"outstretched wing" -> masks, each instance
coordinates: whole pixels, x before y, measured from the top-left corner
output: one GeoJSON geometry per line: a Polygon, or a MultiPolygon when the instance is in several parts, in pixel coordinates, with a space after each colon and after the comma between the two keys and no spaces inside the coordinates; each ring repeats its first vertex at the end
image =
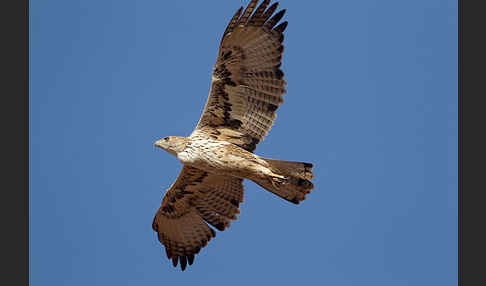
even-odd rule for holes
{"type": "Polygon", "coordinates": [[[192,265],[194,256],[217,234],[206,222],[221,231],[230,225],[230,221],[235,219],[239,211],[239,205],[243,200],[244,189],[241,179],[208,173],[199,169],[184,165],[177,179],[167,191],[155,216],[152,227],[158,234],[159,241],[165,246],[167,257],[173,261],[175,268],[180,260],[181,270],[186,269],[186,264],[192,265]]]}
{"type": "Polygon", "coordinates": [[[267,9],[270,0],[264,0],[260,6],[255,10],[258,0],[252,0],[242,15],[242,6],[236,13],[231,20],[225,31],[221,42],[217,61],[213,70],[211,90],[201,117],[192,135],[201,133],[214,139],[227,141],[237,145],[249,151],[253,151],[260,140],[264,138],[270,129],[276,117],[276,110],[283,101],[283,94],[286,93],[284,75],[280,68],[283,50],[283,32],[287,25],[286,21],[275,27],[286,11],[282,10],[271,17],[278,5],[278,1],[267,9]]]}

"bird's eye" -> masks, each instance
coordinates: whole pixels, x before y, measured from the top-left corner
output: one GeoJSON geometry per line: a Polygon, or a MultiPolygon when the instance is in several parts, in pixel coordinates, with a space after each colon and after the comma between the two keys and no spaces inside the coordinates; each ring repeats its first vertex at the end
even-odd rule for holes
{"type": "Polygon", "coordinates": [[[167,142],[170,140],[168,139],[170,138],[166,137],[163,139],[167,142]]]}

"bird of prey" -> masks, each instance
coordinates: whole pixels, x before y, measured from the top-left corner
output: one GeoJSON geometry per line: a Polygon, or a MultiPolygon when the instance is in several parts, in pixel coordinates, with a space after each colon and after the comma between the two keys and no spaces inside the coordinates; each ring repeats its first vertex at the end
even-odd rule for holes
{"type": "Polygon", "coordinates": [[[239,212],[239,205],[244,199],[243,179],[251,180],[265,189],[282,198],[295,204],[303,200],[314,186],[311,181],[314,177],[311,163],[283,161],[263,158],[253,153],[258,143],[266,136],[276,117],[276,110],[283,101],[286,83],[281,67],[282,56],[284,49],[282,43],[284,39],[283,33],[287,25],[287,21],[277,24],[284,15],[285,9],[274,14],[279,2],[269,5],[271,0],[265,0],[256,8],[258,0],[252,0],[244,11],[242,7],[235,13],[224,32],[220,45],[217,60],[213,70],[210,92],[201,117],[196,127],[189,137],[169,136],[156,141],[155,145],[176,156],[183,164],[182,170],[176,180],[165,193],[161,205],[154,218],[152,227],[158,234],[158,239],[165,247],[167,256],[176,268],[179,261],[182,270],[193,263],[194,257],[216,234],[209,224],[221,232],[226,229],[239,212]]]}

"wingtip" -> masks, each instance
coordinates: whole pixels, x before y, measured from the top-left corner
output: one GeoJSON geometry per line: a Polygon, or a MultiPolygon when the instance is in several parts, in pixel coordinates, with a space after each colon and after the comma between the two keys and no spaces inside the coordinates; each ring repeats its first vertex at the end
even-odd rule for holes
{"type": "Polygon", "coordinates": [[[288,21],[285,21],[283,22],[273,29],[276,31],[280,33],[283,33],[285,30],[288,24],[288,21]]]}
{"type": "Polygon", "coordinates": [[[279,4],[280,6],[280,2],[276,1],[278,2],[274,2],[269,8],[270,11],[270,9],[274,9],[278,8],[279,4]]]}
{"type": "Polygon", "coordinates": [[[195,256],[194,254],[190,254],[189,256],[188,254],[188,264],[191,265],[193,264],[195,256]]]}
{"type": "Polygon", "coordinates": [[[178,261],[178,256],[174,256],[172,259],[173,266],[176,267],[177,267],[178,261]]]}
{"type": "Polygon", "coordinates": [[[187,265],[187,261],[186,256],[181,256],[180,258],[180,262],[181,270],[183,271],[185,270],[187,265]]]}
{"type": "Polygon", "coordinates": [[[239,15],[237,17],[237,21],[241,16],[241,14],[244,8],[245,7],[241,6],[239,8],[235,13],[235,15],[239,15]]]}
{"type": "Polygon", "coordinates": [[[279,19],[286,13],[286,9],[283,9],[281,10],[275,14],[275,18],[279,18],[279,19]]]}

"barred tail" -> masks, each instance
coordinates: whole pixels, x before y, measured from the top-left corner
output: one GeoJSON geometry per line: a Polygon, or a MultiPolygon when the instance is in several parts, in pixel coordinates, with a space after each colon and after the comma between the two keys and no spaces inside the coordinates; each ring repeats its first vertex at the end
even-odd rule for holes
{"type": "Polygon", "coordinates": [[[309,193],[315,187],[311,181],[314,177],[312,170],[313,166],[311,163],[284,161],[261,158],[268,163],[270,169],[274,175],[268,175],[267,177],[254,179],[253,181],[267,190],[293,203],[298,204],[300,201],[305,200],[305,195],[309,193]]]}
{"type": "Polygon", "coordinates": [[[309,163],[301,162],[285,161],[269,159],[265,158],[260,158],[269,163],[271,170],[275,173],[286,176],[290,176],[303,179],[310,180],[314,179],[314,175],[312,172],[313,164],[309,163]]]}

